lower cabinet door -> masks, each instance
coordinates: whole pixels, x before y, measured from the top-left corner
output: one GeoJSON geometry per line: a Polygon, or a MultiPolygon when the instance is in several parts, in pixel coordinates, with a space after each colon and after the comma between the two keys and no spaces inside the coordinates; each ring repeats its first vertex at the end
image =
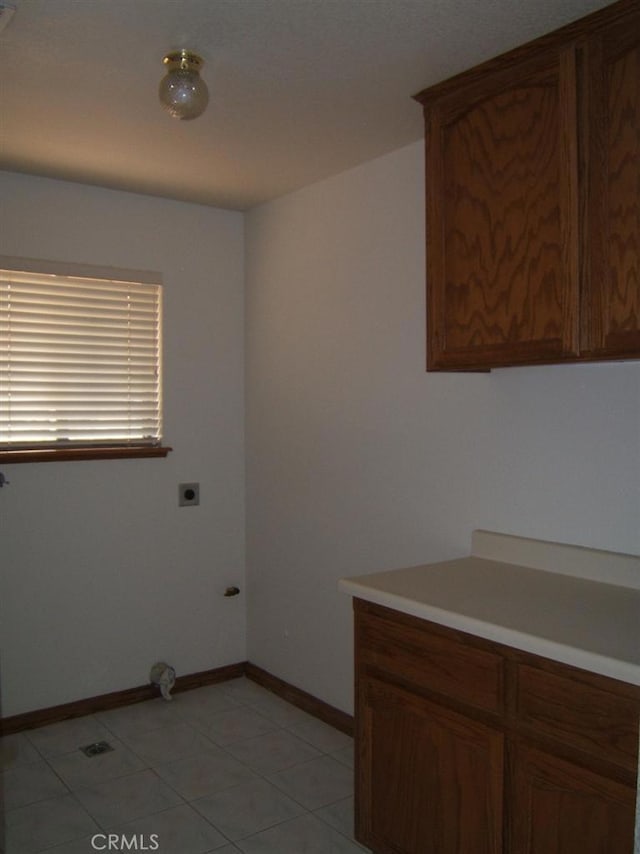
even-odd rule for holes
{"type": "Polygon", "coordinates": [[[527,746],[520,745],[513,750],[511,765],[510,854],[615,854],[632,854],[634,843],[635,788],[621,784],[590,771],[527,746]]]}
{"type": "Polygon", "coordinates": [[[380,854],[498,854],[502,853],[503,735],[496,730],[439,706],[409,692],[370,677],[365,677],[360,681],[357,741],[356,794],[356,835],[361,842],[380,854]]]}

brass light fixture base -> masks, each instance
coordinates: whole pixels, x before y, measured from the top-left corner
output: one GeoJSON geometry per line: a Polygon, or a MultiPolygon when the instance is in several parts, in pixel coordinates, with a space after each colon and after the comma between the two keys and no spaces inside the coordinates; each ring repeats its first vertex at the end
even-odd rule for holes
{"type": "Polygon", "coordinates": [[[163,62],[169,71],[178,70],[199,72],[204,64],[204,60],[196,54],[183,49],[169,53],[163,58],[163,62]]]}

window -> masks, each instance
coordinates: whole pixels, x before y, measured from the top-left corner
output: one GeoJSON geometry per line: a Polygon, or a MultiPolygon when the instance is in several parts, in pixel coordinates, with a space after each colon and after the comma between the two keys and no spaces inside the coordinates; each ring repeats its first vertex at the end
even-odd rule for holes
{"type": "Polygon", "coordinates": [[[8,461],[166,455],[167,449],[161,447],[162,423],[161,372],[161,285],[149,275],[99,271],[67,267],[63,271],[42,263],[10,263],[0,257],[0,457],[8,461]]]}

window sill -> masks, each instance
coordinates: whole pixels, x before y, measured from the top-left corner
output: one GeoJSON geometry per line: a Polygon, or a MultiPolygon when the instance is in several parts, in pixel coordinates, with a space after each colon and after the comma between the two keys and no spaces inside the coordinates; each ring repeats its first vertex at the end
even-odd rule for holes
{"type": "Polygon", "coordinates": [[[8,464],[21,463],[116,459],[158,457],[166,457],[173,448],[167,447],[144,446],[115,447],[58,448],[9,450],[0,451],[0,463],[8,464]]]}

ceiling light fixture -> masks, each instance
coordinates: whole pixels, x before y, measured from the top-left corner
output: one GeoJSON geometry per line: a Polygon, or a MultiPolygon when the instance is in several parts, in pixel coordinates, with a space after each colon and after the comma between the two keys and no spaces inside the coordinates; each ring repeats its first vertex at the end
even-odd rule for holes
{"type": "Polygon", "coordinates": [[[182,120],[188,120],[196,118],[204,112],[208,104],[209,96],[206,84],[199,74],[204,62],[199,56],[186,50],[182,50],[169,53],[163,60],[168,72],[159,84],[159,99],[172,117],[182,120]]]}

